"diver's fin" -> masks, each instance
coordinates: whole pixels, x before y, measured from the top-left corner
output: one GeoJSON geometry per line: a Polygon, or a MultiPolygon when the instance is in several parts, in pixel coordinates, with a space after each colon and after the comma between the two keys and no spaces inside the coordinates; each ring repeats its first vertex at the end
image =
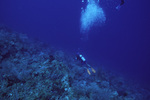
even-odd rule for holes
{"type": "Polygon", "coordinates": [[[89,70],[88,68],[87,70],[88,74],[91,75],[90,71],[89,70]]]}
{"type": "Polygon", "coordinates": [[[93,73],[96,73],[95,69],[91,67],[93,73]]]}

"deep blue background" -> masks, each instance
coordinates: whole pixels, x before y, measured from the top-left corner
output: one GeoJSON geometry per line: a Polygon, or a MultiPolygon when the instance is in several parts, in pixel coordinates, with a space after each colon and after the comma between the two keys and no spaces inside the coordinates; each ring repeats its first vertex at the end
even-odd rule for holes
{"type": "Polygon", "coordinates": [[[81,0],[0,0],[0,24],[3,24],[11,28],[16,31],[21,32],[28,34],[31,38],[39,39],[51,45],[65,49],[73,53],[77,52],[79,47],[82,53],[90,60],[96,61],[97,63],[101,64],[105,67],[122,74],[127,77],[134,78],[145,84],[150,84],[150,23],[150,5],[149,7],[150,1],[148,0],[126,0],[125,3],[119,11],[115,11],[115,7],[119,4],[120,0],[101,0],[100,4],[104,11],[106,16],[106,22],[101,26],[92,28],[89,34],[89,40],[85,41],[80,40],[81,36],[80,31],[80,26],[81,0]]]}

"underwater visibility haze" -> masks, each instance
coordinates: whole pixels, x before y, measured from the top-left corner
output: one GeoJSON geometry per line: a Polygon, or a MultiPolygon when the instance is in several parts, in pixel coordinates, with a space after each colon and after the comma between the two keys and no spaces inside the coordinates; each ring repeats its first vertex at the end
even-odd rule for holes
{"type": "Polygon", "coordinates": [[[146,0],[142,1],[143,0],[0,0],[0,75],[1,83],[0,89],[3,91],[0,91],[1,99],[5,100],[9,99],[14,100],[31,100],[35,99],[52,100],[150,100],[150,44],[150,12],[149,14],[150,7],[149,5],[150,1],[146,0]],[[131,84],[131,80],[134,82],[131,84]]]}

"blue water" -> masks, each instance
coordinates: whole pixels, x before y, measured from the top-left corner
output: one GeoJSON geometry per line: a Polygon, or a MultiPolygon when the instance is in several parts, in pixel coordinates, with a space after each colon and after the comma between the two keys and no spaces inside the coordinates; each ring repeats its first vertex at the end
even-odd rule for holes
{"type": "Polygon", "coordinates": [[[120,2],[120,0],[115,1],[111,0],[100,0],[99,5],[103,10],[105,15],[106,19],[104,23],[93,26],[86,33],[82,34],[81,31],[81,25],[80,21],[81,13],[81,7],[84,6],[86,7],[87,3],[82,4],[81,0],[20,0],[0,0],[0,24],[5,25],[18,32],[26,33],[33,38],[38,39],[50,45],[57,47],[62,48],[71,52],[75,54],[76,52],[80,51],[89,61],[92,60],[102,65],[106,68],[121,74],[125,77],[132,79],[136,79],[143,84],[146,85],[150,84],[150,28],[150,12],[149,14],[150,7],[149,5],[150,1],[146,0],[145,1],[137,0],[126,0],[124,5],[118,10],[114,9],[120,2]]]}

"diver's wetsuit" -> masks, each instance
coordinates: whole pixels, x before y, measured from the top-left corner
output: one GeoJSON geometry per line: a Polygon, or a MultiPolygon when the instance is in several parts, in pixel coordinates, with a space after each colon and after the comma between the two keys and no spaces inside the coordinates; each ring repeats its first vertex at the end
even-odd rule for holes
{"type": "Polygon", "coordinates": [[[120,6],[124,4],[124,0],[121,0],[120,6]]]}

